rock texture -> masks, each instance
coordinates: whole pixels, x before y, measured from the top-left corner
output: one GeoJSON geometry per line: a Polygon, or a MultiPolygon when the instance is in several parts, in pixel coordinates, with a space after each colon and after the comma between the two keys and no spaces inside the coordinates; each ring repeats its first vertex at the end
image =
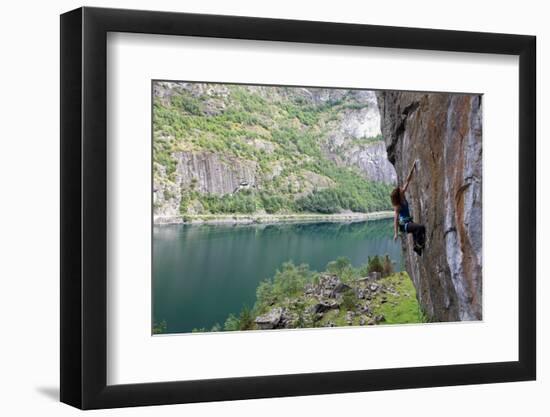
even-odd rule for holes
{"type": "Polygon", "coordinates": [[[242,188],[256,188],[257,162],[210,152],[178,152],[173,155],[177,161],[176,178],[181,187],[188,188],[192,188],[202,193],[221,195],[233,193],[242,188]]]}
{"type": "Polygon", "coordinates": [[[378,92],[377,96],[381,117],[381,124],[387,150],[388,158],[395,167],[399,184],[403,182],[414,161],[418,161],[417,170],[407,193],[414,220],[426,226],[427,245],[423,255],[419,257],[412,251],[411,236],[402,237],[407,271],[415,284],[418,299],[429,318],[434,321],[482,320],[482,118],[481,95],[393,92],[378,92]]]}
{"type": "Polygon", "coordinates": [[[351,142],[348,146],[344,145],[343,148],[332,154],[332,159],[340,165],[345,166],[352,166],[357,168],[362,174],[366,178],[373,181],[382,182],[388,184],[396,184],[397,176],[394,167],[387,159],[386,148],[384,141],[375,141],[355,144],[351,142]]]}
{"type": "MultiPolygon", "coordinates": [[[[172,157],[177,161],[176,169],[175,182],[169,181],[166,176],[166,169],[161,166],[157,167],[159,174],[154,184],[154,194],[155,216],[164,217],[172,217],[180,214],[181,192],[188,190],[194,190],[204,194],[222,195],[235,193],[243,189],[255,189],[259,181],[257,162],[210,152],[175,152],[172,157]]],[[[197,206],[198,202],[193,201],[187,209],[187,214],[201,214],[201,207],[197,206]]]]}
{"type": "Polygon", "coordinates": [[[354,92],[356,100],[361,103],[361,107],[348,109],[341,114],[338,122],[333,124],[326,143],[325,150],[328,157],[339,165],[357,168],[366,179],[395,185],[397,179],[394,167],[387,159],[384,141],[381,139],[380,116],[376,96],[373,91],[359,90],[354,92]]]}

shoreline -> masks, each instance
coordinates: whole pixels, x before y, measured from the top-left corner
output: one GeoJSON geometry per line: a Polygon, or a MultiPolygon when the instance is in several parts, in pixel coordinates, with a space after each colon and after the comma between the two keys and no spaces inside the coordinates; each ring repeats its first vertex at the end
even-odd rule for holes
{"type": "Polygon", "coordinates": [[[155,216],[153,220],[154,226],[181,224],[197,224],[220,225],[251,224],[271,224],[278,223],[307,222],[350,222],[367,221],[391,218],[395,215],[393,211],[378,211],[380,212],[360,213],[352,213],[320,214],[313,213],[273,214],[239,214],[217,215],[197,215],[175,216],[155,216]]]}

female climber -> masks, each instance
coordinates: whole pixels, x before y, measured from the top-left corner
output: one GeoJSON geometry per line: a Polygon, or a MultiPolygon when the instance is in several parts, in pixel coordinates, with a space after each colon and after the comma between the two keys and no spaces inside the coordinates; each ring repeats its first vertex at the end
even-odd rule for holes
{"type": "Polygon", "coordinates": [[[403,188],[397,187],[391,192],[391,201],[395,211],[394,222],[394,240],[397,240],[398,230],[405,233],[413,233],[413,250],[421,257],[425,242],[425,226],[413,222],[413,219],[411,215],[408,202],[405,196],[405,192],[407,191],[411,178],[416,167],[416,161],[415,161],[408,175],[403,188]]]}

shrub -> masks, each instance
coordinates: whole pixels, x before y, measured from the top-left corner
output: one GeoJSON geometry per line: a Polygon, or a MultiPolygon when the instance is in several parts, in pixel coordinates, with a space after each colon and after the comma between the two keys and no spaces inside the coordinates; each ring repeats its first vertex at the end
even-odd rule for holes
{"type": "Polygon", "coordinates": [[[212,332],[216,332],[221,331],[223,330],[222,326],[218,323],[215,323],[212,327],[210,331],[212,332]]]}
{"type": "Polygon", "coordinates": [[[355,310],[356,306],[356,297],[354,292],[350,290],[348,290],[343,294],[342,298],[341,307],[346,310],[355,310]]]}
{"type": "Polygon", "coordinates": [[[232,194],[227,194],[223,196],[219,196],[211,194],[202,197],[202,205],[211,213],[216,214],[220,213],[224,214],[241,213],[245,213],[249,214],[257,211],[259,205],[256,193],[249,190],[245,190],[232,194]]]}
{"type": "Polygon", "coordinates": [[[333,274],[338,275],[342,274],[345,270],[351,268],[351,262],[349,258],[345,257],[340,257],[333,261],[329,262],[326,267],[327,271],[333,274]]]}
{"type": "Polygon", "coordinates": [[[179,94],[172,97],[171,102],[172,105],[182,110],[187,113],[194,115],[202,115],[201,109],[200,102],[197,98],[195,98],[190,95],[183,94],[179,94]]]}
{"type": "Polygon", "coordinates": [[[152,333],[155,334],[159,334],[166,333],[167,329],[167,324],[165,320],[164,320],[159,323],[154,322],[153,324],[152,333]]]}
{"type": "Polygon", "coordinates": [[[288,199],[273,193],[266,192],[262,192],[260,196],[261,200],[261,204],[266,212],[270,214],[276,213],[284,209],[290,209],[291,204],[288,199]]]}
{"type": "Polygon", "coordinates": [[[346,257],[339,257],[337,260],[329,262],[326,267],[326,270],[331,273],[338,276],[342,282],[348,282],[355,277],[356,273],[352,266],[350,259],[346,257]]]}
{"type": "Polygon", "coordinates": [[[367,269],[367,273],[378,272],[382,274],[384,269],[383,268],[382,262],[380,260],[380,256],[376,255],[372,257],[368,256],[367,269]]]}
{"type": "Polygon", "coordinates": [[[205,328],[204,327],[200,328],[194,328],[190,331],[193,333],[202,333],[207,332],[209,331],[205,328]]]}
{"type": "Polygon", "coordinates": [[[226,320],[224,324],[224,330],[229,331],[235,331],[240,329],[240,323],[239,318],[237,318],[234,314],[230,314],[226,320]]]}
{"type": "Polygon", "coordinates": [[[276,299],[273,293],[273,286],[271,280],[263,280],[259,285],[256,291],[257,305],[257,310],[262,314],[266,307],[272,305],[276,299]]]}
{"type": "Polygon", "coordinates": [[[241,311],[239,317],[239,330],[248,330],[252,329],[254,322],[254,318],[251,310],[245,305],[241,311]]]}
{"type": "Polygon", "coordinates": [[[190,197],[188,193],[183,191],[182,190],[181,197],[179,207],[179,214],[183,216],[187,214],[188,204],[189,206],[190,201],[190,197]]]}
{"type": "Polygon", "coordinates": [[[393,274],[393,264],[391,259],[387,253],[384,257],[382,265],[382,276],[386,277],[392,274],[393,274]]]}
{"type": "Polygon", "coordinates": [[[304,264],[296,266],[291,262],[287,262],[282,265],[281,270],[277,270],[273,280],[273,294],[276,300],[280,300],[286,297],[290,297],[298,294],[303,290],[304,286],[310,279],[312,275],[311,271],[309,269],[308,265],[304,264]]]}
{"type": "Polygon", "coordinates": [[[317,190],[312,193],[297,200],[296,205],[299,210],[307,212],[316,212],[326,214],[330,214],[340,212],[343,208],[341,202],[338,196],[339,192],[335,189],[325,189],[321,190],[317,190]]]}
{"type": "Polygon", "coordinates": [[[332,188],[317,190],[306,196],[299,198],[296,202],[296,206],[298,210],[308,212],[316,212],[326,214],[338,213],[344,210],[349,210],[355,212],[368,212],[381,210],[385,210],[389,208],[389,190],[386,185],[371,182],[361,179],[355,179],[349,182],[347,175],[341,178],[336,177],[339,181],[338,188],[332,188]]]}

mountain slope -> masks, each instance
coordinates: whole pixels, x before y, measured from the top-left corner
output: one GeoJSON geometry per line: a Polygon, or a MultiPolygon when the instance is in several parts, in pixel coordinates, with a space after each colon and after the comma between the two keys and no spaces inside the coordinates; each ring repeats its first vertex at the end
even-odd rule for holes
{"type": "Polygon", "coordinates": [[[335,213],[348,211],[367,212],[389,209],[389,185],[395,181],[395,172],[387,160],[380,135],[379,117],[374,93],[361,90],[275,87],[169,82],[155,82],[153,86],[153,146],[154,218],[200,214],[243,213],[287,213],[302,212],[335,213]]]}

